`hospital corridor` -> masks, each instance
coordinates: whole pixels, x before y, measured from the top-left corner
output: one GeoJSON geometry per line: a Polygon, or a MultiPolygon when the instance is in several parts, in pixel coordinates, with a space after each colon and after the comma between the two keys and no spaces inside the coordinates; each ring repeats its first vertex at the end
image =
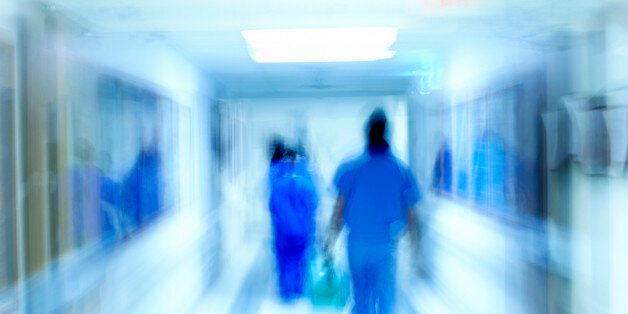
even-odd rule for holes
{"type": "Polygon", "coordinates": [[[628,313],[628,2],[624,0],[335,0],[0,0],[0,313],[40,313],[379,314],[617,314],[628,313]]]}

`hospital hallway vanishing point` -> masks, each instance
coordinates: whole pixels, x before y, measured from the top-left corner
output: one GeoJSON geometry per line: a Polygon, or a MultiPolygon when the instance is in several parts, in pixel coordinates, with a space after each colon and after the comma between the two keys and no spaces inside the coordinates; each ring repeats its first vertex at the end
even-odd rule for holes
{"type": "Polygon", "coordinates": [[[0,313],[351,313],[354,289],[348,265],[346,228],[332,248],[336,304],[323,306],[315,280],[335,201],[334,174],[342,162],[365,151],[365,124],[373,109],[382,108],[388,116],[390,148],[416,178],[421,196],[417,208],[419,243],[411,242],[403,232],[396,247],[395,313],[584,313],[628,313],[628,2],[617,0],[349,0],[345,1],[231,0],[0,0],[0,313]],[[280,298],[269,199],[270,142],[279,136],[308,164],[317,200],[304,296],[287,303],[280,298]]]}

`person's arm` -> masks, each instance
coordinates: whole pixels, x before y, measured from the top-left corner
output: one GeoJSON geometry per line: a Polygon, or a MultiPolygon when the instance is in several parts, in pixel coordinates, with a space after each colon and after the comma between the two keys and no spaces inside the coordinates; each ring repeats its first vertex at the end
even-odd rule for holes
{"type": "Polygon", "coordinates": [[[331,257],[332,248],[340,232],[343,223],[342,219],[344,211],[345,201],[342,196],[338,196],[334,208],[329,225],[326,239],[324,245],[324,251],[328,258],[331,257]]]}
{"type": "Polygon", "coordinates": [[[407,227],[407,231],[410,238],[411,245],[414,250],[418,251],[419,247],[419,231],[417,214],[415,205],[407,209],[406,219],[407,227]]]}
{"type": "Polygon", "coordinates": [[[424,270],[423,267],[423,261],[420,252],[420,238],[419,221],[417,209],[416,205],[408,208],[406,216],[407,230],[410,242],[411,267],[417,275],[422,275],[424,270]]]}
{"type": "Polygon", "coordinates": [[[412,173],[408,171],[404,189],[402,196],[402,203],[405,209],[406,230],[407,230],[410,242],[411,258],[412,267],[418,275],[421,271],[421,263],[422,261],[420,255],[420,228],[419,217],[420,213],[418,210],[421,199],[421,194],[416,181],[412,173]]]}

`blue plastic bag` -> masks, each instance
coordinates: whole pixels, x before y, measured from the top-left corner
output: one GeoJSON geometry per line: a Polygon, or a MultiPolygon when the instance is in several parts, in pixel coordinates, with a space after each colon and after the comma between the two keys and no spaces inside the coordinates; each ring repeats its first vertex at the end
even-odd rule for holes
{"type": "Polygon", "coordinates": [[[341,270],[331,259],[326,259],[320,256],[311,263],[310,272],[310,299],[315,309],[330,310],[342,310],[345,306],[349,298],[350,292],[350,285],[349,278],[346,272],[341,270]]]}

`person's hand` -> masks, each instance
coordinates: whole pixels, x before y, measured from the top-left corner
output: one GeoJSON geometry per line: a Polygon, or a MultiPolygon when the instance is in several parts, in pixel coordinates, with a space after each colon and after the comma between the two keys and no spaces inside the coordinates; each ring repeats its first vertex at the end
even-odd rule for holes
{"type": "Polygon", "coordinates": [[[323,247],[323,253],[325,261],[333,260],[331,259],[333,258],[332,251],[332,247],[331,242],[328,237],[328,239],[324,242],[323,247]]]}

